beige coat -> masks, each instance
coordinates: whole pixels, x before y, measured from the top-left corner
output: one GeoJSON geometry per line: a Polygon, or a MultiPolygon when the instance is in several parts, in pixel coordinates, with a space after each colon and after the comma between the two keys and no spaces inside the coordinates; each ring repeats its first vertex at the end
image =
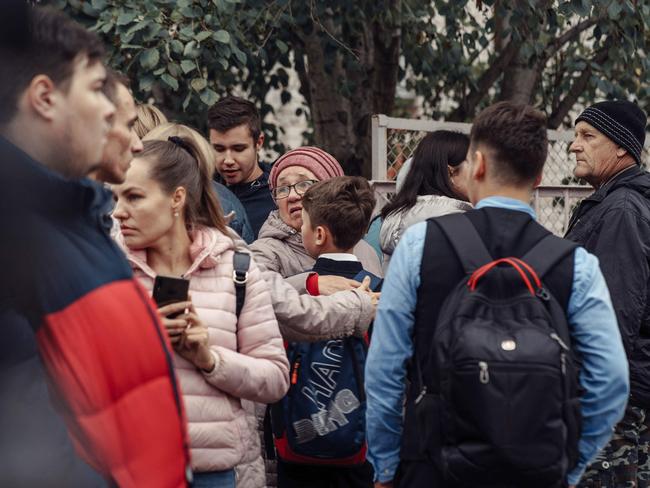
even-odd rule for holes
{"type": "MultiPolygon", "coordinates": [[[[235,314],[235,296],[233,280],[233,240],[214,229],[203,228],[192,234],[191,255],[194,262],[185,275],[190,281],[190,292],[198,314],[209,330],[209,343],[216,362],[215,370],[204,374],[186,360],[174,353],[174,363],[185,403],[193,469],[197,471],[212,471],[225,470],[260,458],[260,447],[251,404],[247,415],[242,400],[269,403],[282,399],[288,388],[288,362],[271,303],[268,287],[254,261],[250,265],[245,303],[238,321],[235,314]]],[[[123,246],[136,277],[151,292],[156,273],[146,264],[146,252],[131,250],[123,246]]]]}
{"type": "MultiPolygon", "coordinates": [[[[250,247],[257,261],[268,270],[276,271],[286,278],[312,269],[316,260],[306,252],[303,243],[301,233],[292,228],[282,221],[277,210],[271,212],[260,230],[258,239],[250,247]]],[[[378,276],[383,276],[380,262],[378,256],[369,244],[362,240],[355,247],[353,251],[363,266],[365,270],[378,276]]]]}
{"type": "MultiPolygon", "coordinates": [[[[368,295],[358,290],[342,291],[329,296],[312,296],[305,294],[304,282],[308,274],[302,274],[302,286],[292,285],[277,272],[265,269],[264,265],[256,261],[262,272],[262,276],[269,286],[274,311],[284,339],[288,341],[313,342],[354,335],[361,337],[367,330],[374,317],[374,308],[368,295]]],[[[251,249],[235,232],[231,230],[231,237],[239,248],[251,249]]],[[[296,275],[297,281],[301,281],[301,276],[296,275]]]]}

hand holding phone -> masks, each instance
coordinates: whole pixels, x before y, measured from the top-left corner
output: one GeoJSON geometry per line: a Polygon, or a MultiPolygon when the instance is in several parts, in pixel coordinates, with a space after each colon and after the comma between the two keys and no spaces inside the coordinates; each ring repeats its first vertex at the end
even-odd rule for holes
{"type": "Polygon", "coordinates": [[[166,305],[158,309],[158,312],[161,318],[162,323],[169,337],[170,341],[175,347],[180,345],[183,333],[191,325],[188,312],[192,304],[190,300],[185,302],[178,302],[166,305]],[[176,318],[168,318],[173,315],[176,318]]]}
{"type": "Polygon", "coordinates": [[[182,332],[181,338],[177,345],[175,350],[179,355],[193,364],[198,368],[208,372],[213,371],[215,364],[215,360],[208,346],[209,340],[209,334],[208,330],[199,317],[194,306],[190,301],[190,306],[186,316],[189,323],[188,327],[182,332]]]}

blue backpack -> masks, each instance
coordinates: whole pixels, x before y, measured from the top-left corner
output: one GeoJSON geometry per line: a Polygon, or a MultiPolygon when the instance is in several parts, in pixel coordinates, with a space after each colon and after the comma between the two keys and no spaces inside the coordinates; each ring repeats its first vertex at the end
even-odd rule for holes
{"type": "MultiPolygon", "coordinates": [[[[364,463],[366,456],[365,422],[366,402],[364,387],[364,370],[367,354],[367,338],[348,337],[343,339],[334,339],[312,343],[296,342],[287,344],[287,354],[290,365],[290,387],[286,396],[270,408],[274,442],[277,454],[283,461],[300,464],[345,466],[364,463]]],[[[370,275],[376,287],[380,282],[379,278],[370,275]]],[[[362,272],[355,279],[361,280],[368,273],[362,272]]]]}

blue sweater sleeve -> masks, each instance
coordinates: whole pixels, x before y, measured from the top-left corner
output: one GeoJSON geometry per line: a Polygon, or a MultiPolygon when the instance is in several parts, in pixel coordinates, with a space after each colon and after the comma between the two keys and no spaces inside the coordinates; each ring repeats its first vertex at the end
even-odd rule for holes
{"type": "Polygon", "coordinates": [[[567,309],[567,318],[571,329],[572,345],[582,358],[582,366],[580,381],[585,392],[581,399],[582,423],[582,431],[579,443],[579,463],[568,475],[569,485],[577,484],[586,467],[609,440],[614,426],[623,416],[629,393],[628,365],[609,292],[598,263],[598,259],[582,248],[578,248],[575,253],[574,266],[574,278],[572,292],[567,309]]]}
{"type": "Polygon", "coordinates": [[[420,269],[426,232],[426,221],[409,228],[400,241],[393,255],[384,284],[375,322],[373,334],[366,366],[367,418],[367,438],[369,450],[368,457],[375,470],[375,478],[383,482],[393,480],[398,465],[403,421],[402,414],[407,362],[413,354],[413,343],[412,336],[418,288],[420,284],[420,269]]]}

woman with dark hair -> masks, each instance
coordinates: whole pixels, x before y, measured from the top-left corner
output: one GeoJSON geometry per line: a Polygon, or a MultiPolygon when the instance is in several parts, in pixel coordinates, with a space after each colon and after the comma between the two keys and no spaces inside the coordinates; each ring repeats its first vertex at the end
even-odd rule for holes
{"type": "Polygon", "coordinates": [[[380,211],[383,221],[380,233],[380,242],[384,255],[384,266],[385,268],[404,231],[411,225],[431,218],[453,213],[465,212],[473,207],[467,202],[466,187],[466,157],[469,146],[469,139],[465,134],[443,130],[439,130],[429,134],[422,139],[415,150],[412,162],[403,184],[392,200],[380,211]]]}

